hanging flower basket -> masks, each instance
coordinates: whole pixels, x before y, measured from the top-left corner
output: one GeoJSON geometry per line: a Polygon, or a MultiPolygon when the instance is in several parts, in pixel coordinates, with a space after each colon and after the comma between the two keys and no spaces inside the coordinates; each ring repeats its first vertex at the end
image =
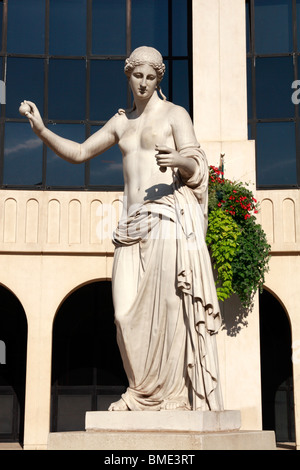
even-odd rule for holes
{"type": "Polygon", "coordinates": [[[257,290],[262,290],[265,279],[265,273],[269,270],[270,248],[265,233],[260,224],[258,224],[255,216],[258,212],[258,204],[247,184],[238,182],[234,182],[224,178],[224,172],[215,166],[209,166],[209,185],[208,189],[209,197],[208,207],[209,211],[206,241],[211,254],[213,265],[217,273],[216,283],[218,299],[223,301],[235,294],[239,296],[242,306],[248,310],[252,307],[253,296],[257,290]]]}

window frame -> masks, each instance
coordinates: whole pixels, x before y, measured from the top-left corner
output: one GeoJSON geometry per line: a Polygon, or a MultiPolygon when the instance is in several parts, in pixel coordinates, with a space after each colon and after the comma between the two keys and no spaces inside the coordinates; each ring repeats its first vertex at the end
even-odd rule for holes
{"type": "MultiPolygon", "coordinates": [[[[44,60],[44,81],[43,85],[44,95],[44,109],[43,120],[46,126],[53,124],[85,124],[85,139],[91,135],[92,126],[102,126],[107,122],[103,120],[89,120],[90,110],[90,94],[91,62],[95,60],[120,60],[125,61],[131,51],[131,30],[132,0],[124,0],[126,4],[126,55],[100,55],[92,53],[92,0],[86,0],[87,15],[86,40],[86,52],[85,56],[67,55],[53,55],[49,54],[50,18],[50,0],[43,0],[45,4],[45,47],[44,54],[20,54],[7,52],[7,22],[8,0],[3,5],[3,34],[2,49],[0,53],[0,58],[3,62],[3,78],[6,78],[7,58],[39,58],[44,60]],[[86,113],[84,120],[49,119],[48,108],[49,63],[51,59],[86,60],[86,92],[85,105],[86,113]]],[[[123,191],[124,185],[90,185],[90,162],[84,162],[84,184],[80,186],[49,186],[46,181],[47,167],[47,147],[43,143],[42,158],[42,184],[33,186],[4,184],[4,148],[5,124],[9,122],[24,122],[24,118],[6,118],[5,113],[5,105],[1,105],[0,124],[0,189],[56,190],[123,191]]],[[[172,56],[172,0],[168,0],[169,29],[168,33],[169,55],[164,56],[164,60],[169,62],[169,74],[168,78],[169,90],[169,98],[172,102],[172,61],[183,60],[188,60],[189,82],[189,103],[191,116],[193,115],[192,84],[192,33],[191,29],[192,21],[192,0],[185,0],[187,4],[187,35],[188,47],[187,56],[172,56]]],[[[127,107],[131,107],[131,91],[127,83],[127,107]]]]}
{"type": "MultiPolygon", "coordinates": [[[[294,116],[283,118],[257,118],[256,95],[256,60],[262,58],[270,58],[291,57],[293,61],[293,80],[300,78],[298,74],[298,61],[300,57],[300,44],[297,44],[297,5],[296,0],[291,0],[292,4],[292,25],[293,29],[292,33],[293,47],[290,52],[282,53],[271,53],[265,54],[256,53],[255,46],[255,0],[245,0],[245,5],[249,10],[249,18],[246,27],[246,33],[248,34],[247,41],[249,45],[246,52],[247,68],[247,73],[249,72],[248,61],[250,61],[251,90],[248,89],[249,97],[251,101],[252,116],[248,116],[248,128],[251,134],[251,140],[255,140],[256,167],[258,167],[257,162],[258,157],[257,152],[257,124],[263,123],[290,122],[295,123],[295,136],[296,160],[297,184],[269,184],[271,185],[259,184],[258,174],[256,174],[256,186],[258,190],[287,189],[295,189],[300,188],[300,126],[299,105],[294,105],[294,116]]],[[[291,87],[291,98],[293,91],[291,87]]]]}

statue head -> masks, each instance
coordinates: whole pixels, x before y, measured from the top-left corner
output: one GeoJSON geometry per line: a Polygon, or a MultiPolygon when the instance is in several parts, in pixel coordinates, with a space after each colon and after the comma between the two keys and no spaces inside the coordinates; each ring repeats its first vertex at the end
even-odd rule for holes
{"type": "Polygon", "coordinates": [[[157,74],[158,84],[160,83],[164,75],[165,71],[165,66],[162,56],[159,51],[154,48],[146,46],[142,46],[135,49],[126,60],[124,70],[125,73],[128,78],[131,76],[132,72],[136,66],[140,65],[147,64],[153,67],[157,74]]]}

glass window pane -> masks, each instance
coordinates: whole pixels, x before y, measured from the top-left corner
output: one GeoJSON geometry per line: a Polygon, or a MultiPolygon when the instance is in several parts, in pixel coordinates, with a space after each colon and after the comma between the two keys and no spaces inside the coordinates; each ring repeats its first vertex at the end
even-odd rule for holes
{"type": "Polygon", "coordinates": [[[52,59],[49,63],[49,110],[48,114],[50,119],[79,120],[85,119],[86,74],[86,65],[85,60],[52,59]]]}
{"type": "Polygon", "coordinates": [[[189,112],[189,81],[188,64],[188,60],[178,60],[173,62],[173,102],[178,105],[183,106],[189,112]]]}
{"type": "Polygon", "coordinates": [[[271,123],[261,123],[257,124],[257,134],[256,138],[257,150],[257,181],[258,185],[293,185],[297,183],[296,160],[295,129],[295,124],[290,122],[275,122],[271,123]]]}
{"type": "MultiPolygon", "coordinates": [[[[110,149],[102,154],[96,157],[90,161],[90,185],[102,185],[104,186],[109,185],[124,186],[123,173],[123,168],[122,155],[120,150],[118,146],[115,146],[110,149]]],[[[92,126],[92,133],[95,133],[100,127],[92,126]]]]}
{"type": "Polygon", "coordinates": [[[249,119],[252,118],[253,114],[252,101],[253,96],[252,93],[252,61],[251,59],[247,59],[247,101],[248,117],[249,119]]]}
{"type": "Polygon", "coordinates": [[[4,175],[3,180],[4,184],[13,185],[38,185],[42,183],[42,142],[33,132],[29,124],[21,123],[6,123],[5,128],[4,159],[4,175]]]}
{"type": "Polygon", "coordinates": [[[153,47],[159,50],[162,55],[168,55],[168,0],[132,0],[132,49],[144,45],[153,47]]]}
{"type": "Polygon", "coordinates": [[[40,54],[44,53],[44,47],[45,37],[44,33],[45,21],[45,1],[37,0],[9,0],[8,5],[7,45],[7,51],[10,53],[21,53],[40,54]]]}
{"type": "Polygon", "coordinates": [[[258,54],[281,53],[291,52],[293,49],[293,45],[292,10],[292,0],[255,0],[255,49],[258,54]]]}
{"type": "Polygon", "coordinates": [[[13,395],[0,395],[0,437],[2,433],[8,433],[6,434],[12,433],[13,429],[13,419],[14,415],[13,404],[13,395]]]}
{"type": "MultiPolygon", "coordinates": [[[[46,182],[47,186],[84,186],[84,181],[85,165],[81,164],[77,165],[67,162],[56,155],[53,151],[48,148],[47,151],[47,169],[46,182]]],[[[85,140],[85,129],[84,125],[78,124],[54,124],[49,126],[49,129],[58,135],[67,139],[80,143],[85,140]]]]}
{"type": "MultiPolygon", "coordinates": [[[[163,79],[160,84],[160,87],[164,95],[166,96],[167,100],[170,100],[169,80],[169,67],[171,63],[171,61],[169,64],[169,60],[164,60],[165,68],[166,66],[165,73],[163,79]]],[[[159,95],[161,98],[160,94],[159,95]]],[[[172,100],[173,102],[173,99],[172,100]]]]}
{"type": "MultiPolygon", "coordinates": [[[[5,84],[3,80],[3,59],[4,58],[0,57],[0,105],[4,105],[6,101],[6,88],[5,84]]],[[[0,114],[1,112],[1,106],[0,108],[0,114]]]]}
{"type": "Polygon", "coordinates": [[[86,411],[92,411],[91,394],[87,395],[59,395],[58,398],[57,421],[57,432],[76,431],[85,430],[85,417],[86,411]]]}
{"type": "Polygon", "coordinates": [[[49,48],[50,54],[57,55],[86,55],[86,0],[50,0],[50,20],[49,43],[49,48]]]}
{"type": "Polygon", "coordinates": [[[250,6],[249,1],[246,1],[246,49],[248,53],[250,50],[250,13],[250,6]]]}
{"type": "Polygon", "coordinates": [[[257,118],[286,118],[294,116],[294,106],[291,99],[292,93],[291,86],[294,78],[293,71],[293,61],[292,57],[274,57],[272,58],[257,58],[256,63],[256,96],[257,118]]]}
{"type": "Polygon", "coordinates": [[[296,0],[296,6],[297,24],[297,46],[298,52],[300,49],[300,0],[296,0]]]}
{"type": "Polygon", "coordinates": [[[187,2],[183,0],[173,0],[172,3],[172,50],[173,55],[178,56],[188,56],[187,45],[187,2]]]}
{"type": "Polygon", "coordinates": [[[113,60],[109,61],[103,60],[93,60],[91,63],[90,99],[90,120],[106,120],[112,117],[117,112],[119,108],[126,108],[127,98],[127,79],[124,73],[124,61],[113,60]]]}
{"type": "Polygon", "coordinates": [[[6,96],[6,116],[10,118],[20,118],[21,116],[18,110],[21,102],[25,99],[35,102],[39,108],[42,115],[43,113],[44,78],[44,61],[41,59],[19,58],[7,58],[7,65],[6,96]]]}
{"type": "Polygon", "coordinates": [[[275,422],[276,438],[277,442],[289,442],[289,435],[288,430],[289,426],[288,419],[289,421],[288,412],[287,394],[286,390],[277,390],[275,396],[275,422]]]}
{"type": "Polygon", "coordinates": [[[2,31],[3,15],[3,3],[4,2],[0,1],[0,52],[2,49],[2,31]]]}
{"type": "Polygon", "coordinates": [[[92,7],[92,54],[107,55],[105,54],[126,55],[126,0],[98,0],[93,2],[92,7]]]}

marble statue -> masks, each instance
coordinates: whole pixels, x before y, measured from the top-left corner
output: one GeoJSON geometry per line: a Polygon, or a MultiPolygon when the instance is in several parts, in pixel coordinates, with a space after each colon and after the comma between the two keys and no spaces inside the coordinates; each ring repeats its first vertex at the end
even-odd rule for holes
{"type": "Polygon", "coordinates": [[[117,143],[123,155],[124,189],[124,209],[113,237],[115,249],[112,283],[117,339],[129,385],[120,400],[110,405],[110,411],[141,410],[224,410],[219,378],[216,335],[221,323],[221,318],[209,254],[205,242],[207,224],[208,168],[206,157],[197,140],[189,114],[184,108],[167,101],[160,88],[165,69],[161,54],[153,48],[145,46],[135,49],[126,61],[124,71],[128,78],[134,100],[132,109],[119,111],[96,133],[80,144],[58,136],[45,127],[35,104],[30,101],[24,101],[31,109],[25,113],[33,130],[58,156],[71,163],[81,163],[97,156],[117,143]]]}

